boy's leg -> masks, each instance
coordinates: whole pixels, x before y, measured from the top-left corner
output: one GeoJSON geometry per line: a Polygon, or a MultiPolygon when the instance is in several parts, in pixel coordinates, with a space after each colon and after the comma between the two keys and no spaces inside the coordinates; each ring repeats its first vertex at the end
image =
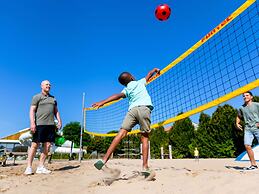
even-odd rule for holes
{"type": "Polygon", "coordinates": [[[147,133],[142,133],[141,136],[142,148],[143,164],[143,169],[148,169],[148,154],[149,146],[148,142],[149,138],[149,134],[147,133]]]}
{"type": "Polygon", "coordinates": [[[106,153],[104,157],[103,158],[104,163],[106,163],[109,159],[112,153],[113,153],[117,146],[126,135],[127,135],[128,131],[124,129],[120,129],[120,130],[116,136],[113,140],[106,153]]]}
{"type": "Polygon", "coordinates": [[[120,129],[120,130],[116,136],[113,140],[106,153],[104,157],[103,156],[103,161],[100,160],[95,163],[94,166],[99,170],[103,169],[102,168],[109,159],[112,153],[113,153],[117,146],[123,138],[127,135],[128,131],[124,129],[120,129]]]}
{"type": "Polygon", "coordinates": [[[103,161],[97,161],[94,165],[98,170],[102,169],[102,168],[104,165],[109,159],[111,155],[114,151],[117,146],[121,141],[127,134],[137,123],[138,122],[135,116],[136,112],[136,109],[134,108],[132,108],[126,115],[123,121],[122,126],[120,130],[116,136],[113,140],[106,153],[104,157],[103,156],[103,161]],[[129,130],[126,130],[127,129],[129,130]]]}
{"type": "Polygon", "coordinates": [[[148,162],[148,158],[149,142],[148,144],[149,138],[149,133],[142,133],[141,136],[142,134],[141,138],[142,146],[143,164],[143,171],[141,173],[145,178],[148,181],[154,180],[153,179],[156,175],[155,171],[154,171],[150,169],[149,170],[148,162]]]}
{"type": "Polygon", "coordinates": [[[143,169],[148,169],[148,160],[149,140],[149,134],[151,130],[150,127],[151,123],[150,119],[151,113],[150,107],[149,109],[147,106],[140,106],[138,110],[138,116],[137,116],[140,127],[141,133],[142,150],[143,162],[143,169]]]}

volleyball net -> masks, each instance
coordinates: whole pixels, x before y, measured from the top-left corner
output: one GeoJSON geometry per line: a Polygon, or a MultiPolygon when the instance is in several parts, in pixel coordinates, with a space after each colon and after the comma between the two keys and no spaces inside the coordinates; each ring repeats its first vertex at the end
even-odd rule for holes
{"type": "MultiPolygon", "coordinates": [[[[254,0],[248,0],[231,14],[217,26],[194,45],[162,70],[159,76],[154,78],[148,83],[147,88],[155,108],[151,113],[152,128],[163,126],[198,113],[227,101],[241,94],[246,91],[256,88],[259,84],[259,59],[258,55],[259,51],[258,47],[259,43],[259,13],[258,2],[254,0]]],[[[84,108],[84,128],[86,133],[97,136],[113,136],[117,133],[108,133],[112,131],[119,130],[128,108],[128,101],[124,99],[116,102],[107,104],[97,110],[90,108],[84,108]]],[[[137,125],[131,133],[138,133],[137,125]]]]}

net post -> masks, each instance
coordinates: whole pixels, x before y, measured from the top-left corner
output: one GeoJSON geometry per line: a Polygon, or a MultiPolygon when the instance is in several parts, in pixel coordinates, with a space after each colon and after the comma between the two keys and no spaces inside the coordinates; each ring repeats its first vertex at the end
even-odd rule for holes
{"type": "Polygon", "coordinates": [[[82,102],[82,119],[81,124],[80,139],[80,145],[79,158],[79,162],[81,163],[82,153],[83,149],[82,151],[82,141],[83,129],[85,125],[84,113],[85,111],[84,112],[85,98],[85,93],[83,93],[82,102]]]}
{"type": "Polygon", "coordinates": [[[164,152],[163,147],[160,148],[161,152],[161,159],[164,159],[164,152]]]}
{"type": "Polygon", "coordinates": [[[169,159],[172,159],[172,147],[173,146],[169,145],[169,159]]]}

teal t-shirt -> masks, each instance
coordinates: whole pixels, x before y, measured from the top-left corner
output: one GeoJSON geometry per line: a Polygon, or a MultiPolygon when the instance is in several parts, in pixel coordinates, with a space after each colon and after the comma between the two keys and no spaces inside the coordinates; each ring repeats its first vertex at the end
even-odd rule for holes
{"type": "Polygon", "coordinates": [[[245,129],[248,130],[255,130],[259,128],[256,125],[256,123],[259,123],[259,103],[255,102],[252,102],[252,104],[248,106],[244,104],[245,105],[241,106],[238,113],[240,118],[243,118],[245,122],[245,129]]]}
{"type": "Polygon", "coordinates": [[[121,93],[125,94],[125,95],[129,100],[129,110],[136,106],[144,105],[153,107],[151,99],[147,91],[146,86],[147,83],[145,78],[144,78],[137,81],[132,81],[127,84],[127,87],[124,88],[121,93]]]}

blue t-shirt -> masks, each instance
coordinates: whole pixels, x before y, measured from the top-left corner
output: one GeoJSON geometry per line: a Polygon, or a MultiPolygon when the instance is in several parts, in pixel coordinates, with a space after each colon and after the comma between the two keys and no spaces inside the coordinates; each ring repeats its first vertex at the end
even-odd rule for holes
{"type": "Polygon", "coordinates": [[[136,81],[132,81],[127,84],[127,87],[124,88],[121,93],[125,94],[125,95],[129,100],[129,110],[136,106],[144,105],[153,107],[150,96],[149,95],[147,91],[146,86],[147,83],[145,78],[141,78],[143,79],[136,81]]]}

